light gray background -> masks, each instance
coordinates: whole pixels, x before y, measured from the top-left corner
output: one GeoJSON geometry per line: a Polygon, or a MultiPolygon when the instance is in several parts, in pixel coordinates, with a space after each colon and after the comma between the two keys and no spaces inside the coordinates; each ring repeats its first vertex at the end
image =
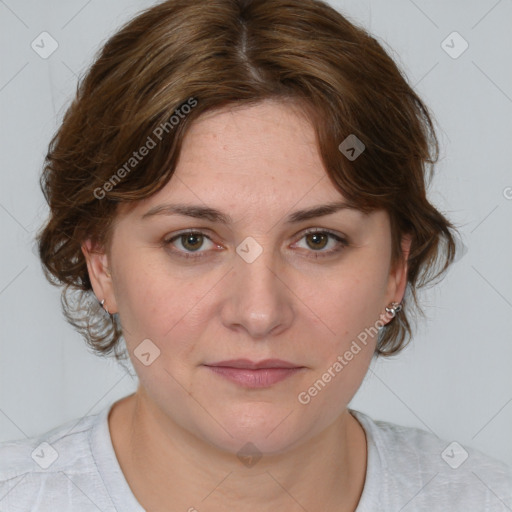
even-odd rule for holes
{"type": "MultiPolygon", "coordinates": [[[[339,0],[330,2],[350,19],[368,28],[391,52],[436,116],[443,155],[429,196],[460,228],[467,253],[454,265],[445,280],[422,298],[428,319],[420,323],[412,344],[397,359],[377,361],[371,368],[351,407],[380,419],[432,431],[442,438],[475,447],[512,465],[512,265],[512,154],[512,1],[339,0]],[[444,51],[440,43],[455,30],[469,43],[469,48],[455,60],[444,51]]],[[[1,69],[0,74],[1,163],[0,214],[1,247],[0,284],[0,441],[39,434],[64,422],[94,412],[136,389],[136,383],[114,362],[94,357],[60,314],[59,291],[44,280],[32,238],[48,212],[37,182],[48,143],[75,91],[77,76],[87,68],[95,52],[122,23],[154,1],[0,0],[1,69]],[[57,40],[60,47],[46,60],[32,50],[31,42],[45,30],[57,40]]]]}

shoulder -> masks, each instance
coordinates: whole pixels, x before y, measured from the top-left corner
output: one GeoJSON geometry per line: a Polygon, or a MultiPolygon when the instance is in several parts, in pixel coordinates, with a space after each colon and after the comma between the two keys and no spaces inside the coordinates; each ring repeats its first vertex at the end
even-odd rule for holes
{"type": "Polygon", "coordinates": [[[422,506],[428,507],[432,510],[448,509],[453,511],[478,509],[483,510],[503,511],[512,509],[512,469],[503,462],[465,444],[440,438],[433,433],[419,428],[402,426],[390,422],[375,420],[358,411],[351,411],[365,429],[369,446],[369,462],[379,466],[382,477],[375,476],[374,480],[384,501],[388,501],[391,507],[395,506],[402,507],[410,500],[413,510],[423,510],[422,506]]]}
{"type": "Polygon", "coordinates": [[[0,443],[0,509],[9,511],[28,510],[48,511],[67,506],[69,500],[73,500],[73,504],[82,504],[81,510],[97,510],[96,505],[101,506],[101,504],[94,504],[89,495],[96,496],[98,487],[97,474],[90,444],[90,433],[99,415],[91,415],[78,419],[72,420],[42,434],[33,437],[0,443]]]}
{"type": "Polygon", "coordinates": [[[90,430],[96,416],[87,416],[84,418],[70,421],[42,434],[33,437],[4,442],[0,443],[0,482],[28,473],[42,473],[47,474],[67,470],[81,465],[88,456],[87,443],[87,434],[90,430]]]}

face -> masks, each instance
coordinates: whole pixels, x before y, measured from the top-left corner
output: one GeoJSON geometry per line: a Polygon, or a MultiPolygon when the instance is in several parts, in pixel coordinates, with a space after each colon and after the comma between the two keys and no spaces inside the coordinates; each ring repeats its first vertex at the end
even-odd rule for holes
{"type": "Polygon", "coordinates": [[[378,339],[361,333],[373,333],[390,301],[401,301],[405,284],[405,266],[391,267],[391,232],[387,212],[378,211],[368,214],[344,206],[329,214],[308,218],[303,211],[345,200],[328,178],[317,150],[313,128],[308,121],[289,105],[267,100],[255,106],[205,114],[188,130],[175,174],[164,189],[131,209],[118,212],[109,254],[91,254],[84,245],[94,290],[99,299],[105,298],[110,312],[118,312],[129,352],[145,396],[167,420],[212,445],[235,453],[249,440],[265,453],[277,453],[318,434],[343,414],[366,374],[378,339]],[[242,358],[255,362],[276,358],[290,363],[296,370],[213,370],[210,364],[242,358]]]}

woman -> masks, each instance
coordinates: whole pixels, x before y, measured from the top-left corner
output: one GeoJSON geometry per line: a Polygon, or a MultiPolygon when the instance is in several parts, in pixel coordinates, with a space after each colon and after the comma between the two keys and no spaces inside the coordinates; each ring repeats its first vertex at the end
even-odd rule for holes
{"type": "Polygon", "coordinates": [[[125,357],[123,342],[140,381],[137,391],[94,415],[63,425],[36,438],[1,445],[0,506],[7,510],[204,511],[283,509],[289,511],[508,510],[512,505],[512,477],[507,466],[477,451],[451,444],[423,431],[374,420],[348,408],[374,357],[398,354],[410,337],[409,319],[418,288],[444,272],[455,256],[452,224],[426,199],[427,168],[437,160],[437,142],[428,110],[375,39],[320,1],[260,0],[168,0],[140,14],[107,42],[79,88],[48,153],[41,184],[52,214],[38,236],[41,261],[50,281],[64,286],[65,314],[97,353],[125,357]]]}

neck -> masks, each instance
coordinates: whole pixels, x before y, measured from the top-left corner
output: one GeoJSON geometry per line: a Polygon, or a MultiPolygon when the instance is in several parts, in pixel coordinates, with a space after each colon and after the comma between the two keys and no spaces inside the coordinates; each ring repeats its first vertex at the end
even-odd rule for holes
{"type": "Polygon", "coordinates": [[[135,497],[148,512],[159,510],[166,504],[173,503],[173,510],[193,510],[225,511],[235,502],[240,512],[252,510],[273,511],[278,507],[291,511],[317,510],[354,512],[364,487],[367,454],[365,433],[355,418],[346,410],[321,434],[286,452],[275,455],[266,455],[257,461],[240,458],[235,454],[220,450],[179,426],[157,408],[139,388],[138,392],[116,403],[109,416],[109,426],[116,456],[127,481],[135,497]]]}

